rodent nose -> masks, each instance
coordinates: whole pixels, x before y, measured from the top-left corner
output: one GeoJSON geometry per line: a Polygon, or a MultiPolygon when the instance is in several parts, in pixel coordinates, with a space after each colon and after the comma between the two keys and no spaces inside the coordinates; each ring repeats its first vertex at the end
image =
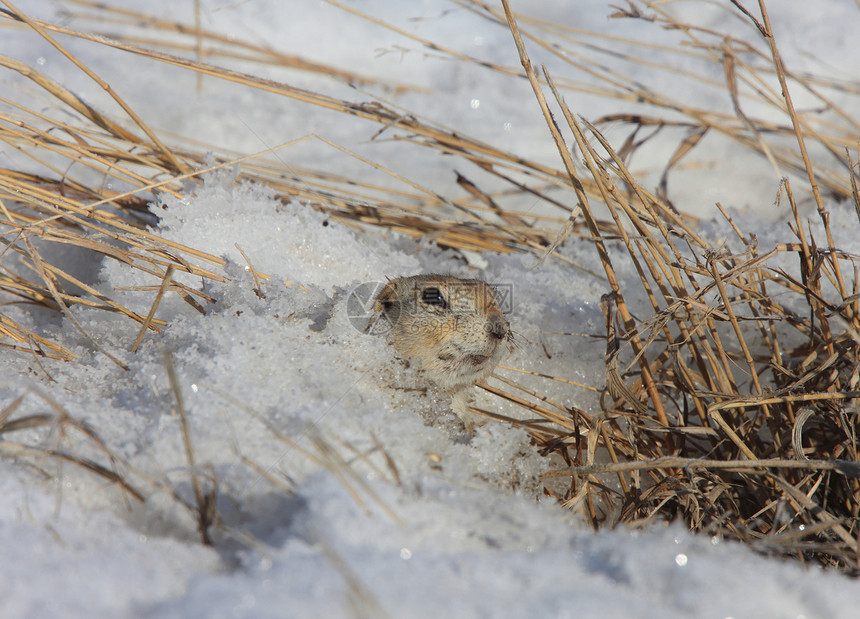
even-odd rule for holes
{"type": "Polygon", "coordinates": [[[490,336],[496,339],[501,340],[505,339],[508,335],[509,331],[509,324],[501,314],[495,314],[490,317],[490,321],[488,325],[487,330],[490,336]]]}

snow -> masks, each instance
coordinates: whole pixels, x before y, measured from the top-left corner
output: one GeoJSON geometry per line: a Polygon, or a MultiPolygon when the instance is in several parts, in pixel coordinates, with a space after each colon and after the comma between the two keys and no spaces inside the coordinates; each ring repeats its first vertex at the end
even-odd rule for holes
{"type": "MultiPolygon", "coordinates": [[[[598,302],[606,287],[599,279],[551,259],[535,271],[533,256],[487,254],[469,259],[380,230],[355,230],[297,202],[283,204],[265,187],[235,182],[237,169],[224,168],[188,185],[182,197],[161,196],[153,207],[161,236],[224,257],[228,282],[206,284],[204,292],[217,300],[201,316],[176,295],[166,294],[157,315],[171,324],[162,335],[147,334],[138,353],[130,353],[138,331],[128,319],[81,307],[73,309],[82,326],[130,369],[125,372],[99,352],[64,318],[19,307],[8,310],[82,356],[72,363],[42,361],[44,373],[28,357],[5,354],[0,361],[0,407],[24,396],[14,416],[61,411],[93,428],[109,448],[128,462],[148,500],[141,505],[109,483],[70,464],[0,460],[0,617],[440,617],[850,617],[856,614],[856,583],[833,573],[760,556],[734,543],[689,534],[678,526],[595,532],[542,494],[539,476],[551,466],[530,447],[525,431],[489,422],[470,441],[436,389],[415,390],[421,376],[396,358],[384,339],[361,333],[347,311],[346,297],[359,284],[429,270],[509,284],[514,294],[510,321],[520,343],[505,364],[602,387],[603,343],[559,332],[600,333],[602,322],[598,302]],[[214,530],[215,548],[200,545],[194,521],[167,489],[191,504],[194,496],[179,416],[172,414],[164,354],[173,357],[199,469],[207,489],[216,476],[221,527],[214,530]],[[268,275],[259,295],[242,251],[257,271],[268,275]]],[[[405,82],[433,90],[402,95],[396,103],[514,151],[553,163],[557,157],[528,87],[422,50],[418,44],[324,3],[212,2],[203,2],[204,26],[392,82],[405,82]]],[[[166,66],[64,39],[158,130],[200,139],[224,149],[259,151],[315,132],[436,189],[452,186],[451,163],[412,158],[400,144],[369,142],[375,128],[268,95],[206,80],[203,94],[194,93],[194,79],[166,66]]],[[[715,199],[744,210],[742,229],[757,231],[763,249],[791,239],[787,226],[771,226],[777,182],[769,168],[725,158],[727,144],[716,140],[708,175],[680,175],[670,187],[683,207],[711,216],[715,199]],[[721,176],[734,182],[703,188],[696,183],[721,176]]],[[[406,3],[362,2],[349,5],[427,38],[501,64],[518,65],[509,33],[442,0],[406,3]]],[[[857,69],[856,41],[829,36],[833,23],[857,22],[859,12],[833,0],[814,3],[774,1],[771,16],[787,60],[819,67],[803,50],[841,61],[843,76],[857,69]]],[[[153,296],[115,288],[159,285],[143,274],[71,251],[54,250],[81,279],[145,315],[153,296]]],[[[31,32],[4,31],[4,53],[38,63],[48,74],[106,110],[116,109],[103,93],[31,32]]],[[[576,3],[542,2],[539,17],[622,34],[641,25],[605,19],[610,10],[602,0],[576,3]]],[[[278,152],[285,165],[325,166],[344,174],[383,176],[315,139],[278,152]]],[[[563,403],[596,411],[594,395],[500,370],[563,403]]],[[[60,443],[95,455],[98,446],[80,433],[61,439],[38,429],[31,431],[34,444],[60,443]]],[[[154,14],[189,23],[191,8],[160,0],[146,6],[154,14]]],[[[572,242],[562,248],[568,257],[596,269],[591,248],[572,242]]],[[[608,112],[599,100],[582,96],[575,109],[590,119],[608,112]]],[[[254,67],[242,67],[301,86],[316,78],[254,67]]],[[[49,18],[63,5],[29,0],[20,9],[49,18]]],[[[726,224],[706,222],[700,232],[736,245],[726,224]]],[[[326,92],[359,101],[369,97],[340,84],[323,82],[326,92]]],[[[726,25],[726,13],[712,6],[699,15],[703,26],[726,25]]],[[[834,222],[855,216],[850,205],[831,204],[834,222]]],[[[516,416],[515,407],[478,395],[497,411],[516,416]]],[[[847,235],[836,244],[860,254],[860,241],[847,235]]],[[[7,76],[17,96],[31,87],[7,76]]],[[[637,278],[630,266],[618,265],[621,277],[637,278]]],[[[199,278],[177,276],[178,280],[199,288],[199,278]]]]}

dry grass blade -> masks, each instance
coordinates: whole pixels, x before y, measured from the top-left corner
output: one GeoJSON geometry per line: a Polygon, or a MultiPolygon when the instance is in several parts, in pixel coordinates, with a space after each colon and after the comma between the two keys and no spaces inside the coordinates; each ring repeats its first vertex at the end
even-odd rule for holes
{"type": "Polygon", "coordinates": [[[403,519],[385,502],[378,495],[362,476],[356,473],[353,469],[328,442],[322,436],[316,428],[309,428],[310,439],[318,452],[320,460],[326,468],[332,472],[343,485],[359,506],[365,506],[358,489],[359,488],[377,504],[393,522],[403,523],[403,519]]]}
{"type": "Polygon", "coordinates": [[[120,487],[132,497],[142,502],[146,499],[142,494],[127,482],[124,477],[100,464],[92,460],[59,450],[33,447],[10,441],[0,440],[0,457],[15,458],[27,457],[35,459],[44,458],[51,458],[73,464],[95,474],[109,482],[120,487]]]}
{"type": "Polygon", "coordinates": [[[125,464],[86,423],[74,418],[52,399],[37,390],[22,392],[0,412],[0,457],[4,458],[28,460],[40,467],[48,462],[57,463],[69,463],[116,486],[127,496],[141,502],[145,500],[144,495],[123,471],[129,469],[125,464]],[[27,414],[13,418],[12,416],[26,398],[36,394],[53,412],[27,414]]]}
{"type": "Polygon", "coordinates": [[[561,469],[545,474],[545,478],[562,476],[567,472],[582,475],[612,472],[626,472],[640,470],[655,470],[659,469],[672,470],[679,468],[693,470],[702,469],[754,472],[758,469],[787,469],[817,471],[834,471],[850,477],[860,478],[860,463],[844,461],[778,460],[732,460],[734,461],[663,456],[655,459],[579,466],[561,469]]]}
{"type": "Polygon", "coordinates": [[[196,60],[202,62],[204,58],[225,58],[256,62],[319,74],[337,79],[352,85],[368,86],[380,85],[397,93],[413,91],[418,88],[400,84],[384,84],[377,79],[317,62],[310,61],[298,55],[283,53],[275,49],[204,29],[196,22],[199,18],[199,2],[195,2],[195,25],[190,27],[180,23],[126,8],[106,5],[85,0],[66,0],[65,4],[70,4],[92,9],[94,13],[68,13],[66,17],[78,20],[92,21],[95,25],[116,24],[144,29],[144,34],[139,37],[101,32],[104,37],[157,49],[169,49],[179,51],[194,51],[196,60]],[[150,31],[157,33],[186,35],[194,38],[194,44],[183,44],[168,40],[167,36],[158,40],[155,35],[145,36],[150,31]]]}
{"type": "Polygon", "coordinates": [[[17,9],[9,0],[0,0],[10,10],[12,14],[32,28],[99,85],[103,89],[118,103],[123,110],[145,133],[175,171],[180,172],[185,171],[173,154],[143,122],[124,101],[111,88],[107,83],[69,52],[54,39],[39,25],[17,9]]]}
{"type": "MultiPolygon", "coordinates": [[[[800,152],[786,148],[784,138],[794,135],[794,128],[743,113],[743,106],[758,106],[784,114],[785,104],[779,92],[772,85],[776,73],[769,47],[759,50],[751,39],[696,27],[678,20],[671,9],[659,2],[645,1],[640,4],[631,2],[611,16],[617,19],[638,20],[643,28],[652,27],[683,35],[680,41],[658,45],[650,38],[619,37],[566,26],[515,13],[523,36],[569,66],[573,75],[584,76],[578,81],[567,79],[560,82],[559,87],[591,94],[598,93],[609,100],[645,102],[654,113],[607,114],[595,124],[623,123],[631,127],[627,157],[649,139],[635,140],[638,133],[647,128],[683,127],[692,130],[681,142],[676,154],[686,148],[683,143],[702,131],[718,133],[765,157],[779,170],[777,178],[789,171],[806,176],[806,164],[800,152]],[[723,101],[735,111],[734,115],[723,113],[723,106],[702,107],[685,101],[681,93],[699,91],[704,88],[713,94],[714,101],[723,101]],[[670,91],[650,88],[638,72],[640,68],[659,73],[670,73],[680,85],[670,91]],[[726,81],[709,79],[709,71],[691,71],[685,61],[710,64],[726,75],[726,81]],[[626,72],[611,69],[606,58],[622,58],[631,68],[626,72]],[[679,112],[686,118],[681,121],[676,120],[679,112]]],[[[813,140],[833,156],[828,163],[811,161],[824,187],[838,197],[850,196],[850,185],[843,175],[834,174],[829,168],[843,149],[854,145],[846,136],[857,135],[860,127],[852,114],[829,98],[825,91],[857,94],[857,84],[837,86],[815,76],[793,74],[783,68],[783,77],[821,103],[818,110],[797,115],[803,138],[813,140]],[[835,122],[819,110],[831,112],[837,118],[835,122]]],[[[464,0],[458,3],[507,27],[506,15],[495,5],[476,0],[464,0]]]]}
{"type": "Polygon", "coordinates": [[[391,615],[387,613],[372,590],[367,586],[361,577],[329,542],[317,533],[313,533],[312,538],[313,542],[322,553],[331,566],[346,583],[348,592],[347,597],[348,606],[354,616],[360,619],[388,619],[391,615]]]}
{"type": "Polygon", "coordinates": [[[194,450],[186,413],[171,353],[167,352],[164,357],[164,362],[170,388],[173,396],[175,411],[179,418],[181,426],[184,445],[196,502],[197,527],[203,545],[212,545],[212,540],[210,536],[210,528],[217,519],[216,510],[217,480],[212,472],[213,483],[209,492],[204,492],[198,469],[195,460],[194,450]]]}
{"type": "Polygon", "coordinates": [[[111,134],[119,136],[128,141],[136,143],[139,141],[133,135],[78,98],[70,91],[21,62],[0,54],[0,66],[13,70],[30,79],[41,88],[50,93],[66,106],[80,114],[111,134]]]}
{"type": "Polygon", "coordinates": [[[165,292],[170,284],[171,279],[174,272],[174,268],[171,264],[167,269],[152,306],[146,318],[142,324],[139,334],[132,348],[132,352],[136,352],[147,330],[151,324],[158,306],[165,292]]]}
{"type": "Polygon", "coordinates": [[[23,235],[23,240],[35,267],[57,304],[78,330],[82,334],[92,343],[94,347],[101,352],[124,370],[128,370],[128,366],[112,355],[96,342],[96,341],[81,325],[69,309],[67,305],[60,296],[53,278],[48,275],[43,262],[37,249],[31,244],[26,235],[23,235]]]}

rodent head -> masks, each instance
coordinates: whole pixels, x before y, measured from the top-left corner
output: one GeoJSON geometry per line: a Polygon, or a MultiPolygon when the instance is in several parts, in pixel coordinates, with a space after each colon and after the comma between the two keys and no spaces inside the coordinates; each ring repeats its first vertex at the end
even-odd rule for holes
{"type": "Polygon", "coordinates": [[[452,276],[429,274],[391,280],[376,297],[375,308],[380,318],[390,323],[393,344],[401,354],[419,360],[428,377],[441,387],[451,392],[470,386],[490,374],[508,349],[511,336],[509,324],[500,309],[495,291],[483,281],[471,279],[460,279],[452,276]]]}

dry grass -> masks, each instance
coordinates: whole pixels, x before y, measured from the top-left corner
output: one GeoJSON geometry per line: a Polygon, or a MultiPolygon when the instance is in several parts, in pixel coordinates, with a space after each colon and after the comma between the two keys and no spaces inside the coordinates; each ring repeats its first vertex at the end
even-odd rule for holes
{"type": "MultiPolygon", "coordinates": [[[[165,294],[176,293],[198,312],[213,299],[173,277],[179,272],[221,282],[223,260],[202,250],[171,243],[150,231],[147,205],[158,193],[180,194],[183,181],[217,167],[240,163],[240,178],[269,184],[284,200],[300,199],[350,225],[382,227],[460,250],[531,253],[540,258],[567,260],[554,249],[573,233],[589,238],[598,253],[609,291],[605,297],[607,386],[600,415],[571,409],[508,379],[486,389],[525,408],[536,421],[507,420],[526,427],[541,451],[560,455],[568,466],[550,474],[569,483],[557,499],[567,508],[580,508],[595,527],[679,519],[696,531],[741,540],[760,550],[859,572],[857,512],[860,508],[857,431],[860,331],[856,259],[834,245],[824,199],[853,199],[860,213],[856,168],[848,149],[856,148],[860,127],[851,112],[836,107],[826,94],[835,90],[860,98],[860,86],[794,74],[782,65],[763,4],[744,15],[760,38],[741,40],[678,22],[659,5],[628,5],[615,14],[684,33],[687,45],[658,46],[562,27],[472,0],[455,3],[512,29],[523,67],[494,65],[419,39],[416,43],[516,79],[528,79],[562,159],[560,169],[536,162],[382,103],[354,103],[215,66],[210,60],[225,58],[308,71],[356,84],[373,84],[372,79],[194,28],[79,0],[76,18],[93,22],[91,33],[30,19],[7,3],[0,26],[32,29],[108,91],[126,115],[121,120],[108,118],[33,67],[0,55],[0,66],[30,79],[39,96],[54,99],[49,111],[0,98],[0,141],[42,172],[0,169],[0,289],[6,302],[31,303],[65,315],[83,333],[74,313],[82,306],[126,315],[142,338],[166,327],[154,311],[165,294]],[[148,59],[322,107],[374,123],[391,139],[465,160],[498,181],[491,189],[460,176],[461,195],[448,198],[366,160],[410,189],[400,190],[319,170],[288,168],[259,154],[216,152],[216,164],[205,164],[207,147],[189,143],[167,144],[55,37],[59,34],[97,42],[148,59]],[[710,131],[766,158],[783,181],[781,199],[790,204],[796,241],[761,253],[752,232],[734,228],[745,250],[735,256],[709,244],[668,199],[665,179],[710,131]],[[151,312],[142,316],[46,260],[39,248],[54,243],[69,245],[150,275],[153,284],[135,291],[151,301],[151,312]],[[685,84],[714,90],[730,100],[733,114],[695,107],[637,81],[634,73],[609,70],[601,60],[607,53],[671,73],[685,84]],[[647,191],[628,168],[630,157],[654,132],[678,128],[684,133],[656,191],[647,191]],[[639,101],[649,113],[608,115],[591,123],[576,116],[563,99],[570,91],[605,97],[608,103],[639,101]],[[579,78],[555,77],[531,64],[527,50],[538,46],[564,60],[579,78]],[[499,205],[512,195],[541,200],[554,215],[529,218],[499,205]],[[674,60],[688,55],[722,68],[724,83],[683,71],[674,60]],[[614,263],[631,260],[641,277],[641,289],[621,289],[614,263]],[[795,190],[814,203],[824,234],[817,239],[801,214],[795,190]],[[616,149],[600,131],[607,124],[630,126],[629,138],[616,149]],[[798,112],[789,96],[801,90],[829,113],[798,112]],[[633,318],[628,299],[648,299],[653,314],[641,322],[633,318]],[[106,28],[142,24],[141,36],[112,36],[106,28]],[[772,266],[783,254],[800,266],[797,276],[772,266]],[[769,110],[785,122],[761,120],[744,110],[769,110]],[[667,61],[645,62],[649,49],[667,61]],[[566,135],[572,136],[579,161],[574,161],[566,135]],[[623,245],[622,255],[609,249],[609,240],[623,245]]],[[[15,321],[0,305],[0,346],[34,357],[74,361],[74,352],[15,321]]],[[[219,517],[213,512],[217,479],[203,488],[187,427],[184,434],[195,494],[193,504],[156,480],[147,481],[187,505],[205,542],[219,517]]],[[[320,437],[315,450],[358,495],[374,496],[320,437]]],[[[136,496],[130,483],[103,464],[58,452],[49,454],[85,466],[136,496]]],[[[17,404],[0,415],[2,433],[49,422],[44,418],[9,419],[17,404]]],[[[117,357],[86,333],[93,346],[122,365],[117,357]]],[[[173,387],[177,409],[182,415],[181,394],[173,387]]],[[[72,423],[60,413],[51,423],[72,423]]]]}
{"type": "MultiPolygon", "coordinates": [[[[789,179],[784,180],[784,195],[791,207],[796,243],[785,244],[760,256],[755,238],[734,227],[746,250],[731,256],[672,221],[670,205],[646,193],[628,171],[622,158],[591,123],[575,118],[544,69],[544,78],[571,131],[591,177],[598,183],[603,204],[609,208],[630,259],[640,275],[643,291],[622,290],[587,196],[579,190],[576,195],[612,289],[603,299],[607,340],[607,392],[602,415],[591,417],[578,411],[574,415],[581,427],[563,436],[543,437],[547,449],[560,452],[571,466],[552,475],[570,476],[570,490],[559,499],[571,507],[581,505],[594,526],[621,524],[639,525],[658,519],[681,519],[693,530],[741,540],[756,548],[834,566],[853,574],[860,568],[857,517],[860,508],[857,421],[860,376],[857,259],[834,247],[828,214],[822,203],[816,167],[808,154],[809,126],[793,108],[788,82],[770,28],[766,7],[761,3],[759,19],[749,15],[769,45],[775,75],[784,94],[781,102],[796,137],[793,167],[804,170],[826,238],[817,240],[801,219],[789,179]],[[637,324],[624,298],[645,293],[653,308],[653,317],[637,324]],[[779,253],[793,254],[800,266],[799,278],[768,265],[779,253]],[[604,448],[610,463],[595,465],[595,453],[604,448]],[[611,488],[606,474],[616,474],[618,491],[611,488]]],[[[575,189],[579,176],[550,112],[513,15],[503,1],[522,61],[575,189]]],[[[846,153],[844,191],[857,201],[855,173],[846,153]]],[[[754,132],[761,130],[738,111],[738,118],[754,132]]],[[[836,145],[816,133],[815,140],[836,149],[836,145]]],[[[782,166],[793,159],[778,157],[782,166]]]]}

